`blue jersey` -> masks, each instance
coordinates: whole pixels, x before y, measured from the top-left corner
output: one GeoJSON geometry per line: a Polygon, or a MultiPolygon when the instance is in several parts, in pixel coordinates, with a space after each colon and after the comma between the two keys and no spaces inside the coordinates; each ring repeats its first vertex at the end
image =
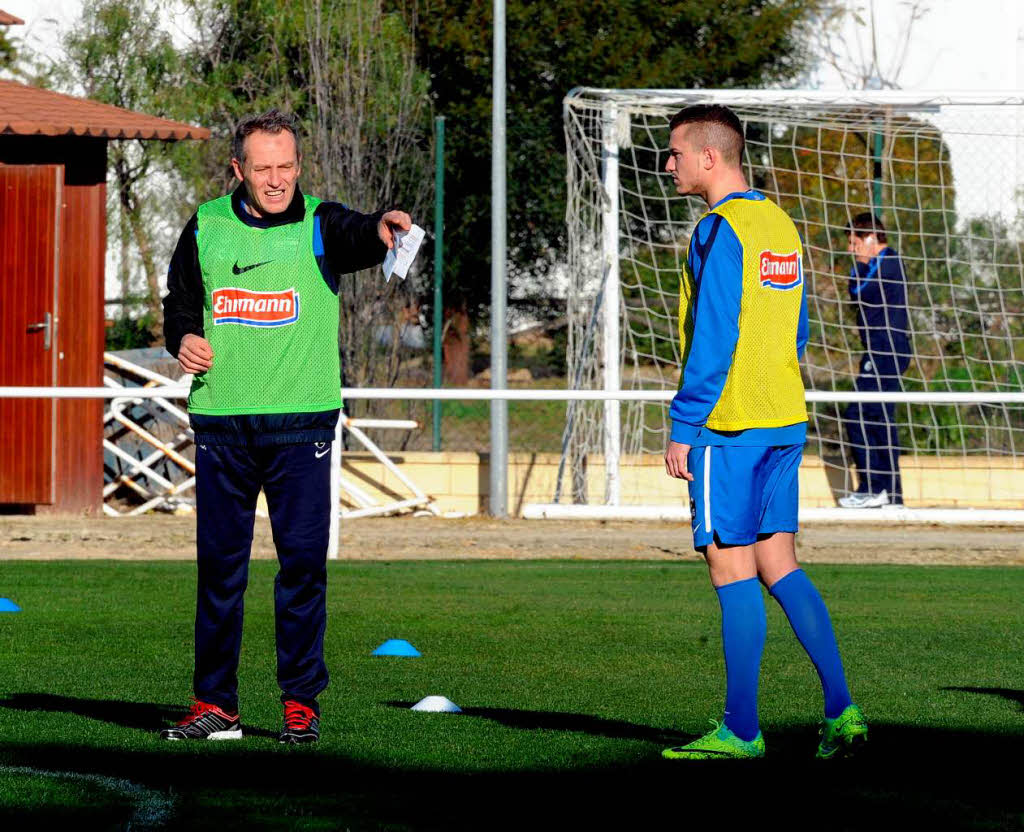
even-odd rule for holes
{"type": "MultiPolygon", "coordinates": [[[[716,214],[707,214],[695,228],[688,256],[688,264],[696,282],[693,321],[693,331],[680,389],[671,403],[672,440],[693,446],[743,445],[768,447],[803,443],[806,438],[806,421],[782,427],[755,428],[733,431],[715,431],[705,425],[722,394],[739,337],[739,321],[743,284],[743,250],[739,239],[727,220],[716,214]]],[[[801,289],[802,297],[795,348],[798,357],[802,357],[808,338],[806,281],[801,289]]],[[[730,194],[714,205],[712,209],[731,199],[764,200],[764,196],[755,190],[730,194]]]]}
{"type": "Polygon", "coordinates": [[[887,247],[866,263],[854,262],[849,289],[851,299],[856,303],[858,327],[864,350],[881,358],[894,359],[905,367],[912,354],[910,340],[906,293],[906,278],[900,258],[894,249],[887,247]]]}

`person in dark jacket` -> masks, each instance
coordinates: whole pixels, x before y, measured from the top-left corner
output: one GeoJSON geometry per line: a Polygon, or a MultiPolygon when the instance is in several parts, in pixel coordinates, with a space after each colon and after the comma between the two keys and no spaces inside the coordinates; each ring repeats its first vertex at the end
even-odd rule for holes
{"type": "Polygon", "coordinates": [[[201,205],[184,227],[171,261],[164,303],[166,347],[193,379],[188,408],[196,446],[197,555],[198,577],[195,635],[194,705],[183,722],[160,733],[165,740],[242,738],[238,709],[237,672],[242,632],[243,606],[257,497],[262,488],[266,496],[280,568],[275,581],[277,672],[284,712],[281,743],[313,742],[319,738],[320,714],[317,697],[329,684],[322,646],[326,624],[326,559],[330,533],[330,456],[341,406],[338,337],[338,276],[382,263],[396,231],[411,228],[410,215],[396,210],[363,215],[341,204],[303,195],[298,186],[301,164],[298,129],[292,116],[273,110],[241,121],[234,135],[231,164],[239,184],[233,193],[201,205]]]}
{"type": "MultiPolygon", "coordinates": [[[[912,354],[907,305],[906,278],[899,254],[888,245],[885,227],[880,218],[868,212],[856,215],[847,228],[848,248],[854,257],[849,290],[851,299],[856,306],[858,330],[863,347],[855,389],[864,392],[890,392],[902,390],[901,377],[907,368],[912,354]]],[[[844,423],[854,457],[857,474],[856,492],[840,498],[839,505],[845,508],[869,508],[903,503],[899,464],[900,443],[894,402],[879,403],[851,403],[844,412],[844,423]]]]}

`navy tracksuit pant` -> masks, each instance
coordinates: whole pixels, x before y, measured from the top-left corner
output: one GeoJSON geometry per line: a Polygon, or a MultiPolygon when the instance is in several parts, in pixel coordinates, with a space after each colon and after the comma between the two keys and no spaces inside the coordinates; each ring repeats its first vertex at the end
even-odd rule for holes
{"type": "MultiPolygon", "coordinates": [[[[854,458],[858,481],[857,492],[877,494],[886,490],[892,502],[902,503],[902,488],[899,467],[900,445],[895,402],[879,403],[851,403],[844,411],[843,418],[854,458]]],[[[880,354],[866,353],[861,358],[859,373],[855,381],[855,390],[866,392],[896,392],[902,390],[901,376],[909,364],[909,358],[880,354]]]]}
{"type": "Polygon", "coordinates": [[[278,677],[283,699],[294,699],[316,708],[316,696],[328,686],[328,674],[322,650],[326,623],[326,560],[330,529],[330,442],[262,447],[199,445],[196,450],[196,467],[198,579],[195,636],[194,690],[196,698],[230,711],[238,710],[237,671],[242,636],[243,598],[246,587],[256,505],[261,486],[265,492],[280,567],[274,586],[278,677]]]}

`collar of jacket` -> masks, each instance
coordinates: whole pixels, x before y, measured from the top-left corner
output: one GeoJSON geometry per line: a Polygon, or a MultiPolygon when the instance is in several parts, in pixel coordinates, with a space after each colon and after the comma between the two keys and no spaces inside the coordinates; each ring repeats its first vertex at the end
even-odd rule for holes
{"type": "Polygon", "coordinates": [[[244,201],[249,201],[247,189],[243,183],[238,185],[232,194],[231,201],[233,210],[236,216],[247,225],[259,228],[268,228],[296,222],[303,222],[305,215],[305,206],[304,197],[300,189],[297,185],[292,200],[285,212],[257,217],[249,213],[244,206],[244,201]]]}

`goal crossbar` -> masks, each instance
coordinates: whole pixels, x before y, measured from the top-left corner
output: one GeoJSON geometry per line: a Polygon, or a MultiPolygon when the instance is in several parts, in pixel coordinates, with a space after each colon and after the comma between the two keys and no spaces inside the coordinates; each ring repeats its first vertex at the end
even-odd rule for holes
{"type": "Polygon", "coordinates": [[[949,105],[968,106],[1024,105],[1024,90],[988,91],[920,90],[852,90],[838,91],[816,90],[690,89],[617,89],[578,87],[570,91],[564,100],[568,103],[576,99],[589,99],[664,107],[707,102],[736,106],[747,105],[818,105],[830,107],[880,106],[922,110],[949,105]]]}

